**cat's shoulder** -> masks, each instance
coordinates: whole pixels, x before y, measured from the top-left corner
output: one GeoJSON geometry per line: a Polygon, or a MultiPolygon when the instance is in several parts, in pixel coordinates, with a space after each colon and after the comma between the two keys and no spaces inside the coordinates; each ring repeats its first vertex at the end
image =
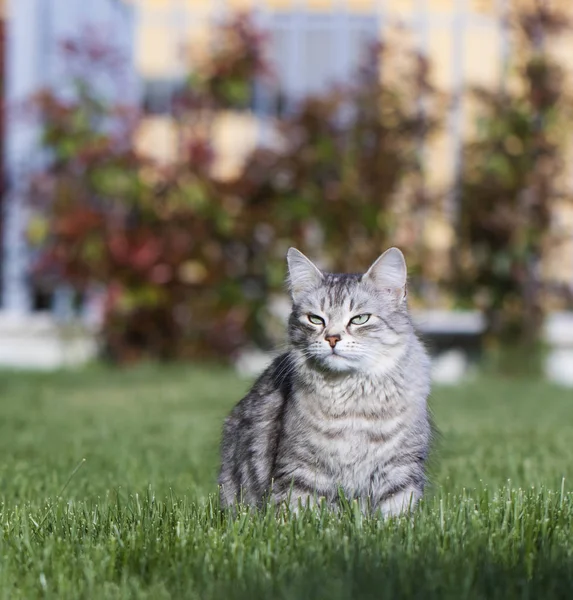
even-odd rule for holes
{"type": "Polygon", "coordinates": [[[296,366],[294,358],[289,352],[286,352],[273,359],[273,360],[254,383],[249,391],[238,404],[237,407],[245,408],[247,406],[253,407],[284,400],[290,396],[292,388],[292,383],[296,366]]]}
{"type": "Polygon", "coordinates": [[[289,395],[292,387],[292,383],[296,368],[296,363],[294,357],[290,352],[286,352],[272,359],[273,360],[257,380],[254,384],[251,391],[263,395],[275,392],[279,392],[285,396],[289,395]]]}

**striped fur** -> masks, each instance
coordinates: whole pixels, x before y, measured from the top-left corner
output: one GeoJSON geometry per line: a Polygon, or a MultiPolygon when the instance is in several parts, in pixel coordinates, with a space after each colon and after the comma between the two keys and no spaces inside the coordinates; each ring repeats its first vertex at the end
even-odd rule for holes
{"type": "Polygon", "coordinates": [[[431,430],[426,401],[429,391],[429,360],[413,329],[406,304],[406,268],[402,253],[395,248],[385,252],[364,276],[321,273],[301,252],[291,249],[288,254],[289,276],[293,306],[289,322],[290,350],[274,360],[225,421],[222,445],[222,464],[219,479],[222,504],[227,507],[239,501],[258,506],[267,498],[277,501],[287,501],[293,506],[322,497],[334,507],[342,492],[346,498],[358,498],[364,509],[380,510],[385,515],[399,514],[415,505],[423,493],[431,430]],[[365,323],[358,325],[351,323],[353,316],[370,315],[365,323]],[[310,315],[323,319],[319,324],[309,321],[310,315]],[[337,340],[333,349],[327,338],[337,340]]]}

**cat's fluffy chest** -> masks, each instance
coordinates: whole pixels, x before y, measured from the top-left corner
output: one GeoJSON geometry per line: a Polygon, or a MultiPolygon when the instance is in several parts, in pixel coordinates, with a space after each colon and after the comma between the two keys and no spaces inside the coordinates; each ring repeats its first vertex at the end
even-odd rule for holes
{"type": "Polygon", "coordinates": [[[391,395],[393,387],[369,380],[342,381],[337,385],[324,386],[320,389],[302,389],[295,391],[295,411],[289,427],[292,436],[303,432],[307,448],[314,458],[318,469],[327,473],[333,487],[341,486],[348,495],[367,494],[371,485],[371,478],[379,466],[392,458],[395,449],[401,441],[401,433],[405,415],[396,398],[391,395]]]}
{"type": "Polygon", "coordinates": [[[298,409],[318,421],[331,422],[338,421],[347,425],[350,432],[360,432],[371,429],[372,425],[381,425],[385,422],[392,419],[404,410],[405,395],[403,386],[399,386],[391,377],[376,379],[369,377],[355,375],[327,382],[319,381],[310,385],[295,387],[294,392],[295,405],[298,409]]]}

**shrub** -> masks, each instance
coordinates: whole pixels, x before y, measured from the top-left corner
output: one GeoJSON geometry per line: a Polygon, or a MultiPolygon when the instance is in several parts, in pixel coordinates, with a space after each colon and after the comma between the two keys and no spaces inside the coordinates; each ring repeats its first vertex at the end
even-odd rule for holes
{"type": "Polygon", "coordinates": [[[262,50],[265,37],[242,15],[222,29],[214,55],[187,82],[176,98],[174,115],[180,141],[178,156],[165,166],[138,153],[133,139],[141,114],[108,101],[98,90],[94,71],[110,69],[106,46],[97,40],[98,50],[73,39],[65,44],[70,59],[85,64],[81,76],[74,80],[73,101],[46,90],[35,98],[34,104],[44,117],[43,141],[47,154],[47,166],[32,178],[31,198],[49,225],[34,228],[43,233],[40,276],[66,281],[81,292],[96,284],[104,286],[106,298],[102,333],[108,355],[119,362],[145,358],[229,357],[247,343],[269,345],[268,304],[273,293],[282,289],[285,250],[293,243],[316,256],[319,246],[331,260],[331,268],[361,269],[387,246],[396,241],[410,248],[415,247],[428,199],[424,193],[420,146],[436,124],[418,100],[433,94],[427,78],[427,64],[414,54],[393,53],[387,48],[377,48],[369,69],[362,70],[350,87],[305,101],[291,116],[280,118],[277,127],[281,142],[277,148],[258,149],[248,157],[240,175],[223,182],[212,173],[216,154],[209,141],[209,126],[218,109],[246,105],[253,81],[269,73],[262,50]],[[396,81],[382,81],[379,76],[379,58],[389,63],[399,54],[407,59],[410,73],[396,81]]]}
{"type": "MultiPolygon", "coordinates": [[[[214,95],[206,77],[205,89],[187,88],[178,98],[181,149],[175,162],[166,166],[137,153],[134,137],[141,115],[106,99],[96,85],[99,73],[109,74],[112,50],[100,40],[88,36],[85,41],[67,40],[63,45],[72,65],[82,64],[81,75],[73,80],[73,101],[46,89],[32,100],[43,119],[43,140],[48,165],[32,177],[31,200],[39,211],[31,229],[43,246],[35,278],[69,282],[80,292],[97,283],[105,287],[105,310],[102,334],[107,355],[120,362],[146,357],[166,359],[214,355],[228,356],[244,343],[246,334],[255,335],[261,299],[249,292],[252,256],[259,257],[264,252],[254,231],[253,215],[245,215],[246,205],[210,173],[214,152],[201,132],[188,125],[197,114],[203,124],[210,118],[214,95]]],[[[255,74],[241,71],[240,75],[251,79],[255,74]]]]}
{"type": "Polygon", "coordinates": [[[496,353],[515,357],[515,349],[520,347],[519,360],[510,366],[529,370],[539,355],[541,329],[545,314],[544,298],[548,289],[541,270],[543,255],[553,242],[552,216],[564,194],[559,184],[563,166],[562,152],[570,99],[565,92],[563,68],[552,59],[545,43],[562,33],[570,25],[564,16],[540,4],[530,11],[514,14],[511,21],[517,47],[510,66],[510,81],[501,89],[493,91],[482,89],[476,91],[481,113],[477,138],[465,146],[464,167],[461,176],[460,250],[457,254],[457,288],[466,299],[483,309],[486,317],[488,348],[496,353]]]}
{"type": "Polygon", "coordinates": [[[420,242],[424,216],[434,203],[424,188],[423,144],[438,125],[437,94],[429,83],[427,62],[417,54],[402,49],[378,46],[371,48],[363,67],[348,85],[305,100],[292,114],[282,117],[278,125],[280,143],[276,149],[259,149],[250,156],[238,185],[242,196],[253,204],[271,203],[273,207],[271,227],[282,243],[275,246],[282,257],[287,245],[292,243],[314,256],[321,256],[324,264],[333,269],[355,271],[362,269],[388,246],[396,244],[405,248],[415,266],[421,262],[420,242]],[[401,61],[400,79],[382,78],[380,72],[396,73],[394,62],[401,61]],[[422,108],[420,98],[427,100],[427,111],[422,108]]]}

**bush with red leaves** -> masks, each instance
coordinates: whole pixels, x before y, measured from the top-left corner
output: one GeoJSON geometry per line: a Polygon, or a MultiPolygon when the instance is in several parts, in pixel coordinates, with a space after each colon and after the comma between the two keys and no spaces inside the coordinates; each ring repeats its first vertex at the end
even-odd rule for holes
{"type": "Polygon", "coordinates": [[[393,61],[389,48],[379,48],[348,88],[306,101],[295,114],[278,120],[277,129],[283,141],[279,149],[256,150],[247,160],[244,169],[233,181],[223,181],[212,175],[216,154],[204,132],[210,128],[204,126],[219,108],[245,106],[254,80],[269,73],[263,50],[264,36],[242,15],[220,30],[214,55],[176,96],[173,121],[179,126],[179,155],[166,167],[136,152],[134,139],[139,117],[135,111],[108,102],[97,90],[92,70],[115,68],[115,62],[98,45],[97,52],[83,46],[85,40],[66,42],[67,57],[82,62],[73,100],[60,98],[54,91],[44,91],[35,98],[35,106],[44,118],[43,142],[49,156],[47,167],[33,178],[30,196],[49,225],[43,228],[41,273],[49,273],[81,290],[96,283],[106,288],[105,316],[102,333],[108,355],[120,362],[149,358],[170,359],[230,357],[245,344],[269,345],[268,304],[272,294],[283,289],[285,251],[292,243],[316,255],[319,247],[330,257],[332,268],[362,269],[382,250],[397,240],[415,250],[428,199],[424,193],[420,146],[436,124],[418,100],[434,95],[427,78],[427,63],[414,54],[408,56],[409,74],[396,82],[383,82],[379,76],[379,60],[393,61]]]}

